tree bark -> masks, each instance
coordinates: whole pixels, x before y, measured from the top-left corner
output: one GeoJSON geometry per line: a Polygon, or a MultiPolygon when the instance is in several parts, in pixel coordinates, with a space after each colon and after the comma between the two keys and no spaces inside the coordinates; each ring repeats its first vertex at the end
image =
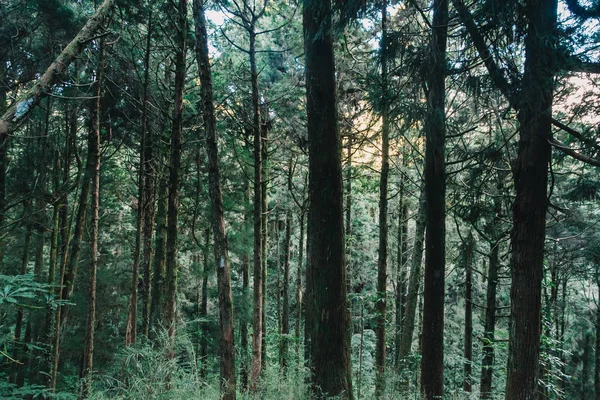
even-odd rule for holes
{"type": "Polygon", "coordinates": [[[473,344],[472,297],[472,279],[473,275],[472,271],[473,265],[474,239],[470,231],[463,246],[463,259],[465,271],[465,316],[464,339],[464,369],[463,390],[467,392],[472,392],[472,372],[473,354],[472,350],[473,344]]]}
{"type": "Polygon", "coordinates": [[[549,141],[552,136],[551,125],[555,67],[554,58],[557,17],[557,0],[528,0],[525,9],[529,24],[525,44],[525,68],[522,83],[519,112],[520,136],[517,160],[514,169],[516,195],[513,208],[513,230],[511,240],[511,269],[512,273],[509,351],[506,390],[506,400],[538,400],[538,379],[541,324],[541,297],[546,219],[548,170],[551,154],[549,141]]]}
{"type": "MultiPolygon", "coordinates": [[[[248,338],[248,321],[246,318],[247,313],[244,313],[243,317],[239,319],[240,323],[240,339],[241,351],[240,374],[240,379],[242,388],[242,392],[246,392],[248,388],[249,380],[248,338]]],[[[248,304],[250,299],[249,296],[249,253],[245,250],[242,256],[242,287],[243,297],[245,304],[248,304]]],[[[249,205],[250,200],[249,185],[249,179],[244,179],[244,192],[246,195],[246,199],[249,205]]],[[[247,212],[244,215],[244,225],[249,224],[250,217],[247,212]]]]}
{"type": "MultiPolygon", "coordinates": [[[[63,300],[63,288],[66,278],[66,260],[68,256],[69,236],[68,205],[68,194],[66,191],[59,196],[58,211],[59,225],[56,239],[56,262],[54,266],[54,271],[58,265],[60,265],[58,283],[58,299],[63,300]]],[[[66,115],[65,144],[65,155],[63,158],[62,182],[63,186],[69,180],[71,155],[73,145],[77,130],[77,108],[74,106],[69,115],[66,115]]],[[[55,390],[57,378],[60,356],[61,335],[63,307],[59,305],[54,316],[54,331],[52,339],[52,348],[51,375],[49,381],[49,388],[53,391],[55,390]]],[[[57,175],[55,178],[55,188],[59,187],[59,179],[57,175]]],[[[57,171],[59,162],[57,159],[57,171]]],[[[50,322],[51,315],[48,319],[50,322]]]]}
{"type": "MultiPolygon", "coordinates": [[[[206,320],[208,316],[208,283],[209,261],[210,229],[205,229],[205,247],[203,253],[202,291],[200,305],[200,309],[199,316],[202,321],[201,324],[201,340],[199,357],[201,362],[200,375],[202,378],[206,378],[208,360],[207,358],[208,354],[207,350],[208,346],[209,325],[206,320]]],[[[195,21],[198,18],[196,8],[194,9],[195,21]]],[[[197,7],[195,3],[193,7],[197,7]]]]}
{"type": "Polygon", "coordinates": [[[444,379],[444,356],[443,339],[444,325],[445,237],[445,101],[446,50],[448,25],[448,0],[434,0],[432,35],[429,58],[427,109],[424,125],[426,139],[425,166],[424,172],[427,209],[427,225],[424,282],[424,295],[421,373],[421,392],[427,400],[443,397],[444,379]]]}
{"type": "Polygon", "coordinates": [[[398,234],[398,247],[397,251],[398,255],[397,266],[397,270],[395,308],[396,313],[395,342],[395,355],[394,364],[397,370],[399,368],[401,359],[400,354],[403,332],[402,330],[403,322],[406,316],[406,305],[407,297],[406,290],[407,270],[408,248],[408,221],[409,215],[408,206],[406,203],[404,186],[406,181],[402,172],[399,193],[399,199],[398,234]]]}
{"type": "Polygon", "coordinates": [[[383,394],[385,381],[384,379],[386,352],[386,313],[387,291],[387,265],[388,243],[388,223],[387,219],[388,209],[389,150],[390,116],[390,109],[388,87],[388,55],[387,0],[383,1],[381,13],[382,17],[382,36],[380,45],[381,59],[381,89],[382,145],[381,168],[379,190],[379,233],[378,256],[377,291],[375,307],[377,311],[376,342],[376,355],[375,359],[376,379],[375,395],[378,399],[383,394]]]}
{"type": "Polygon", "coordinates": [[[305,223],[304,224],[305,216],[305,212],[302,208],[300,211],[300,218],[299,222],[300,228],[300,235],[298,247],[299,248],[298,255],[298,262],[296,282],[296,324],[295,329],[296,347],[295,349],[298,362],[298,368],[300,368],[300,353],[301,331],[303,301],[302,296],[302,283],[304,256],[304,245],[305,223]]]}
{"type": "Polygon", "coordinates": [[[257,70],[255,45],[256,41],[256,35],[253,24],[249,32],[249,48],[252,97],[253,122],[252,126],[254,146],[254,249],[254,297],[253,320],[252,355],[250,382],[250,390],[256,391],[262,367],[263,321],[263,257],[263,248],[262,185],[262,148],[261,125],[257,70]]]}
{"type": "Polygon", "coordinates": [[[496,312],[496,299],[498,275],[499,254],[499,249],[500,243],[497,241],[490,244],[489,265],[488,269],[486,297],[485,320],[484,324],[482,366],[480,384],[480,399],[489,399],[492,393],[493,369],[495,354],[495,334],[496,312]]]}
{"type": "MultiPolygon", "coordinates": [[[[261,350],[261,370],[265,370],[267,363],[267,345],[266,340],[267,332],[268,288],[268,264],[269,252],[268,241],[269,237],[268,220],[269,209],[268,206],[268,130],[266,121],[261,127],[261,164],[262,168],[261,183],[261,198],[262,238],[261,242],[262,262],[262,328],[261,337],[262,341],[261,350]]],[[[265,120],[269,117],[265,106],[259,116],[265,120]]],[[[257,81],[256,87],[259,86],[257,81]]]]}
{"type": "Polygon", "coordinates": [[[352,399],[350,356],[350,324],[346,295],[346,281],[342,195],[341,147],[336,106],[335,83],[335,69],[332,30],[331,0],[308,0],[304,2],[303,23],[306,67],[307,109],[309,156],[309,199],[310,207],[308,217],[308,260],[306,276],[306,343],[312,375],[312,387],[317,397],[338,396],[342,399],[352,399]]]}
{"type": "MultiPolygon", "coordinates": [[[[598,304],[596,310],[595,333],[595,348],[594,369],[594,391],[596,400],[600,400],[600,307],[598,304]]],[[[597,286],[600,288],[600,285],[597,286]]],[[[597,282],[600,283],[600,281],[597,282]]]]}
{"type": "Polygon", "coordinates": [[[589,332],[585,332],[584,335],[584,342],[582,352],[582,370],[580,386],[580,392],[581,400],[588,400],[587,392],[588,394],[588,384],[590,372],[590,366],[591,336],[589,332]]]}
{"type": "MultiPolygon", "coordinates": [[[[167,205],[167,199],[168,187],[164,169],[158,174],[159,188],[157,198],[156,230],[155,241],[155,255],[153,259],[152,290],[150,317],[151,322],[156,326],[164,319],[164,310],[160,310],[165,298],[166,253],[167,205]]],[[[159,157],[164,160],[164,156],[159,157]]]]}
{"type": "Polygon", "coordinates": [[[221,351],[220,364],[221,398],[225,400],[236,400],[234,334],[233,307],[229,264],[222,195],[216,131],[216,125],[208,47],[208,41],[204,11],[204,5],[202,0],[194,0],[194,11],[197,45],[197,59],[201,84],[201,90],[208,165],[209,185],[209,192],[211,201],[212,223],[214,234],[214,255],[216,262],[217,275],[220,340],[220,347],[221,351]]]}
{"type": "Polygon", "coordinates": [[[153,16],[150,10],[144,60],[144,72],[141,125],[140,162],[140,182],[141,188],[138,203],[142,208],[138,215],[141,219],[139,236],[141,241],[140,245],[142,253],[141,267],[143,272],[142,301],[142,334],[148,337],[150,322],[151,282],[152,241],[154,218],[154,184],[153,145],[152,134],[149,130],[148,117],[148,111],[150,76],[150,60],[153,26],[153,16]]]}
{"type": "Polygon", "coordinates": [[[292,215],[290,209],[286,213],[285,247],[284,260],[283,283],[283,291],[282,295],[283,299],[282,322],[282,347],[280,359],[280,363],[285,374],[288,363],[288,351],[289,321],[289,280],[290,270],[291,236],[292,215]]]}

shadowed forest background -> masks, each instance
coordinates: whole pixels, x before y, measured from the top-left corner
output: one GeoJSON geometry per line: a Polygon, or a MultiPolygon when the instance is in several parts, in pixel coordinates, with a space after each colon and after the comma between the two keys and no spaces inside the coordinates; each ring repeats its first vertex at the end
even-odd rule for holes
{"type": "Polygon", "coordinates": [[[600,399],[600,88],[600,3],[595,0],[160,0],[0,0],[0,398],[5,399],[482,399],[531,400],[554,399],[600,399]]]}

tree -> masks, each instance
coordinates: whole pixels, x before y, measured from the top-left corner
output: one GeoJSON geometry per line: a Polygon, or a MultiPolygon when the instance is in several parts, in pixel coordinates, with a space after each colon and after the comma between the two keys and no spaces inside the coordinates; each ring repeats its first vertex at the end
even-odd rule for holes
{"type": "Polygon", "coordinates": [[[221,351],[220,371],[222,396],[223,400],[235,400],[236,396],[235,386],[234,333],[232,295],[229,264],[222,195],[216,131],[216,123],[213,98],[212,79],[210,65],[204,5],[202,0],[194,0],[193,4],[196,38],[197,42],[196,54],[200,79],[202,87],[202,107],[206,140],[209,180],[209,190],[211,199],[212,217],[212,226],[214,233],[214,254],[217,265],[219,316],[221,351]]]}
{"type": "Polygon", "coordinates": [[[87,398],[90,392],[91,386],[93,362],[96,319],[96,293],[98,260],[99,210],[100,188],[100,169],[101,165],[100,146],[100,106],[101,100],[104,63],[104,39],[100,39],[97,74],[94,89],[95,99],[91,108],[90,129],[88,143],[88,163],[87,168],[92,171],[91,194],[91,259],[89,279],[88,308],[86,336],[81,376],[84,380],[82,387],[82,397],[87,398]]]}
{"type": "Polygon", "coordinates": [[[424,123],[424,128],[426,139],[425,166],[424,170],[427,217],[425,252],[424,295],[421,377],[421,391],[426,399],[435,399],[443,396],[444,379],[443,344],[444,331],[445,251],[445,141],[446,132],[445,101],[446,54],[448,23],[448,0],[434,0],[433,7],[432,36],[430,44],[429,67],[427,74],[427,112],[424,123]]]}
{"type": "Polygon", "coordinates": [[[390,113],[390,96],[388,88],[388,63],[389,43],[387,21],[387,1],[384,1],[381,6],[382,22],[381,20],[382,34],[380,46],[382,93],[381,109],[382,123],[382,141],[381,172],[379,190],[379,236],[378,259],[377,294],[376,307],[378,312],[376,354],[376,366],[378,375],[376,393],[377,397],[381,396],[383,389],[386,353],[386,328],[387,274],[388,234],[388,191],[389,169],[389,157],[390,113]]]}
{"type": "Polygon", "coordinates": [[[342,198],[341,147],[337,117],[335,90],[335,68],[332,38],[331,0],[320,1],[308,0],[304,2],[303,27],[305,42],[309,167],[308,253],[306,277],[306,339],[307,353],[313,378],[313,387],[318,396],[338,396],[349,399],[353,398],[351,380],[349,336],[349,315],[346,303],[346,285],[344,261],[344,240],[342,198]]]}
{"type": "Polygon", "coordinates": [[[175,65],[175,97],[173,107],[171,130],[171,144],[170,148],[168,192],[166,254],[166,282],[167,288],[165,306],[165,326],[168,328],[173,347],[175,343],[176,323],[177,276],[178,272],[177,257],[179,189],[180,181],[182,148],[183,98],[185,82],[186,64],[187,36],[187,0],[179,0],[178,6],[176,40],[177,47],[175,65]]]}

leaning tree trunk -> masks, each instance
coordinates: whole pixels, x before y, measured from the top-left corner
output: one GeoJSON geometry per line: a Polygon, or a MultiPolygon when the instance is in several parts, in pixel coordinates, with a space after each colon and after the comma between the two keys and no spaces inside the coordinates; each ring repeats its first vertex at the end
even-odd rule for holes
{"type": "Polygon", "coordinates": [[[16,127],[29,116],[30,113],[49,92],[59,78],[66,70],[70,64],[81,52],[102,26],[108,16],[114,2],[114,0],[105,0],[99,7],[77,35],[63,50],[45,72],[29,90],[24,93],[20,100],[6,110],[0,119],[0,149],[4,148],[7,138],[16,127]]]}
{"type": "Polygon", "coordinates": [[[187,0],[178,0],[178,12],[176,41],[177,45],[175,67],[175,96],[172,117],[168,193],[167,220],[166,261],[166,283],[167,289],[165,305],[165,325],[168,329],[171,342],[170,356],[174,356],[174,349],[176,329],[176,311],[177,277],[178,269],[177,262],[178,216],[179,188],[180,182],[182,147],[183,103],[183,95],[185,83],[187,38],[187,0]]]}
{"type": "Polygon", "coordinates": [[[387,291],[387,265],[388,243],[388,223],[387,219],[388,209],[388,192],[389,158],[390,109],[388,89],[388,58],[387,5],[387,0],[382,3],[382,27],[381,50],[382,110],[382,161],[379,189],[379,234],[378,257],[377,292],[375,307],[377,311],[376,342],[376,351],[375,364],[377,377],[375,393],[378,399],[384,391],[384,379],[386,352],[386,313],[387,291]]]}
{"type": "Polygon", "coordinates": [[[230,271],[224,215],[216,131],[216,125],[208,47],[208,38],[202,0],[194,0],[194,12],[197,44],[196,51],[201,87],[201,91],[208,163],[209,189],[212,213],[212,223],[214,234],[214,256],[216,261],[217,277],[220,338],[220,347],[221,351],[220,364],[221,398],[225,400],[232,400],[236,398],[234,335],[233,309],[230,271]]]}
{"type": "Polygon", "coordinates": [[[350,321],[347,307],[342,196],[341,148],[336,106],[335,85],[335,69],[332,33],[332,12],[330,0],[308,0],[304,2],[303,23],[305,46],[309,159],[308,258],[306,277],[306,343],[312,377],[313,390],[324,395],[349,399],[353,397],[352,391],[350,357],[350,321]]]}
{"type": "Polygon", "coordinates": [[[90,242],[91,255],[89,277],[87,323],[86,329],[85,344],[83,356],[83,364],[81,372],[82,384],[82,397],[87,398],[91,389],[96,319],[96,284],[98,260],[99,207],[100,183],[100,110],[104,64],[104,38],[100,39],[99,51],[98,70],[94,87],[94,103],[91,109],[91,123],[88,144],[88,167],[93,171],[91,175],[91,213],[90,231],[91,243],[90,242]]]}
{"type": "Polygon", "coordinates": [[[430,400],[443,397],[444,381],[444,352],[443,343],[444,321],[445,245],[445,120],[445,93],[446,53],[448,22],[448,0],[433,0],[433,23],[429,59],[427,109],[424,125],[426,140],[425,165],[424,169],[427,210],[427,225],[424,282],[424,295],[421,373],[421,391],[426,400],[430,400]]]}
{"type": "Polygon", "coordinates": [[[557,0],[530,0],[525,3],[529,25],[525,45],[525,67],[520,95],[521,103],[519,110],[520,135],[518,156],[513,169],[516,193],[513,209],[513,230],[511,238],[511,268],[512,274],[510,331],[506,391],[506,400],[537,400],[541,322],[541,297],[546,219],[548,170],[551,154],[550,140],[552,135],[551,126],[554,80],[554,53],[557,18],[557,0]]]}

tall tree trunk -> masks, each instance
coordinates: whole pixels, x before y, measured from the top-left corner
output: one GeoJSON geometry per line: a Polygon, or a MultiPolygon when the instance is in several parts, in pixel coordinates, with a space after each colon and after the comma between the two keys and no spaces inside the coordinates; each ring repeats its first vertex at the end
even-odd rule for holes
{"type": "MultiPolygon", "coordinates": [[[[163,304],[165,297],[166,256],[167,216],[168,187],[164,169],[158,174],[159,188],[157,198],[156,230],[155,241],[155,255],[153,259],[152,291],[150,314],[151,323],[157,325],[164,320],[164,310],[161,309],[161,304],[163,304]]],[[[164,160],[163,155],[159,158],[164,160]]]]}
{"type": "MultiPolygon", "coordinates": [[[[20,274],[23,275],[27,274],[29,260],[31,239],[33,231],[33,227],[30,221],[27,224],[21,262],[20,274]]],[[[24,314],[22,308],[18,306],[15,324],[15,331],[14,338],[17,343],[21,341],[22,331],[22,326],[24,314]]],[[[31,213],[30,199],[26,201],[24,214],[25,213],[26,215],[31,213]]],[[[30,216],[26,217],[30,219],[30,216]]]]}
{"type": "Polygon", "coordinates": [[[347,293],[351,293],[351,277],[352,269],[350,257],[350,250],[352,231],[352,152],[352,148],[353,138],[350,132],[348,134],[346,146],[346,158],[347,156],[346,173],[345,202],[345,220],[346,252],[346,277],[347,293]]]}
{"type": "Polygon", "coordinates": [[[149,95],[150,73],[149,69],[151,48],[152,22],[152,12],[150,11],[148,22],[148,30],[146,38],[146,46],[144,60],[144,69],[141,122],[139,156],[138,182],[139,188],[135,247],[132,272],[132,283],[129,302],[125,346],[136,343],[137,333],[137,304],[139,280],[140,256],[142,256],[143,279],[142,300],[142,333],[147,336],[149,327],[149,309],[151,290],[150,280],[151,276],[150,264],[152,227],[152,215],[147,215],[151,210],[152,206],[151,202],[152,182],[151,160],[146,158],[151,157],[150,133],[148,131],[148,114],[147,110],[149,95]],[[143,246],[143,256],[140,254],[143,246]]]}
{"type": "Polygon", "coordinates": [[[252,126],[254,147],[254,258],[254,297],[251,374],[250,375],[250,389],[254,391],[257,387],[262,368],[263,320],[263,256],[263,224],[262,209],[263,205],[261,184],[263,180],[261,124],[258,84],[258,74],[256,62],[256,35],[253,24],[249,32],[249,48],[252,96],[253,122],[252,126]]]}
{"type": "Polygon", "coordinates": [[[519,112],[520,136],[518,154],[514,169],[516,195],[513,208],[513,230],[511,238],[511,269],[512,273],[510,335],[506,390],[506,400],[537,400],[541,319],[541,297],[546,219],[548,170],[551,154],[549,141],[552,136],[551,125],[555,67],[554,62],[557,15],[557,0],[528,0],[525,7],[529,24],[525,44],[525,67],[520,95],[521,101],[519,112]]]}
{"type": "Polygon", "coordinates": [[[488,269],[486,299],[485,318],[483,340],[483,345],[482,366],[480,384],[480,399],[489,399],[492,393],[493,369],[495,354],[495,334],[496,312],[496,301],[498,274],[500,241],[490,243],[489,265],[488,269]]]}
{"type": "Polygon", "coordinates": [[[236,397],[234,335],[233,306],[227,243],[218,157],[215,114],[213,101],[212,80],[209,61],[208,42],[203,0],[194,0],[194,10],[197,44],[197,59],[201,84],[201,90],[208,165],[209,185],[209,191],[211,202],[213,232],[214,230],[214,256],[216,261],[217,277],[220,338],[220,347],[221,351],[220,364],[221,398],[225,400],[234,400],[236,397]]]}
{"type": "Polygon", "coordinates": [[[402,337],[399,355],[401,361],[407,358],[410,354],[413,340],[418,293],[421,280],[423,246],[426,224],[426,204],[425,191],[421,190],[417,214],[413,250],[411,257],[411,265],[406,300],[405,314],[402,327],[402,337]]]}
{"type": "MultiPolygon", "coordinates": [[[[128,315],[126,324],[125,343],[125,347],[136,343],[137,337],[138,292],[139,280],[140,250],[142,243],[143,225],[143,221],[145,217],[145,187],[143,168],[145,164],[144,154],[145,140],[145,123],[142,121],[142,130],[140,144],[140,157],[138,173],[138,201],[136,225],[135,243],[133,253],[132,278],[128,307],[128,315]]],[[[142,119],[144,119],[145,109],[146,102],[144,100],[143,104],[142,119]]]]}
{"type": "Polygon", "coordinates": [[[307,108],[309,154],[309,201],[310,205],[308,217],[308,258],[306,277],[306,344],[312,376],[313,390],[320,396],[338,396],[343,399],[353,399],[350,359],[350,322],[346,296],[346,281],[342,195],[341,147],[336,106],[334,54],[332,36],[332,17],[331,1],[306,0],[304,4],[303,22],[306,68],[307,108]]]}
{"type": "MultiPolygon", "coordinates": [[[[55,292],[56,268],[58,261],[59,233],[60,225],[60,217],[61,199],[60,195],[54,203],[53,207],[52,228],[49,259],[47,284],[49,285],[49,293],[52,297],[55,292]]],[[[57,196],[60,189],[60,160],[59,162],[60,154],[57,148],[54,155],[53,182],[53,193],[57,196]]],[[[47,308],[43,331],[44,341],[45,343],[50,337],[53,312],[52,307],[48,306],[47,308]]]]}
{"type": "Polygon", "coordinates": [[[383,0],[381,13],[382,17],[382,34],[380,46],[381,56],[381,76],[382,86],[381,91],[382,113],[382,144],[381,169],[379,189],[379,230],[378,263],[376,307],[377,313],[376,342],[376,351],[375,364],[377,376],[375,393],[378,399],[384,392],[384,379],[386,352],[386,313],[387,291],[387,265],[388,243],[388,223],[387,219],[388,209],[388,192],[389,158],[390,109],[388,87],[388,55],[387,0],[383,0]]]}
{"type": "MultiPolygon", "coordinates": [[[[269,252],[268,241],[269,237],[268,220],[268,215],[269,211],[268,204],[268,132],[266,121],[261,128],[261,150],[262,154],[261,159],[262,170],[261,181],[261,197],[262,239],[261,243],[262,261],[262,309],[262,322],[261,369],[264,370],[267,364],[267,345],[266,341],[267,331],[268,287],[268,264],[269,252]]],[[[265,106],[260,115],[265,121],[268,117],[268,113],[265,106]]]]}
{"type": "Polygon", "coordinates": [[[472,352],[473,342],[472,300],[472,271],[473,265],[474,239],[470,231],[464,244],[463,255],[463,259],[465,271],[465,317],[464,340],[464,371],[463,390],[467,392],[472,392],[472,370],[473,356],[472,352]]]}
{"type": "MultiPolygon", "coordinates": [[[[559,356],[561,363],[561,375],[566,377],[566,365],[565,336],[566,314],[566,308],[567,286],[568,280],[566,275],[562,281],[562,292],[560,308],[560,332],[559,336],[560,350],[559,356]]],[[[567,384],[566,379],[561,379],[560,388],[561,389],[560,393],[564,396],[566,393],[566,386],[567,384]]]]}
{"type": "Polygon", "coordinates": [[[279,346],[279,352],[281,349],[282,339],[281,341],[282,326],[281,293],[282,289],[281,272],[281,247],[280,230],[279,222],[281,217],[279,207],[280,206],[276,205],[275,228],[275,239],[276,253],[275,257],[276,261],[276,306],[277,328],[278,329],[277,333],[280,337],[279,346]]]}
{"type": "MultiPolygon", "coordinates": [[[[594,356],[595,354],[594,363],[594,391],[596,400],[600,400],[600,305],[597,305],[596,311],[595,332],[595,347],[594,356]]],[[[600,284],[598,284],[599,289],[600,288],[600,284]]]]}
{"type": "Polygon", "coordinates": [[[300,348],[301,334],[302,312],[302,278],[303,274],[304,252],[305,212],[302,208],[300,211],[300,218],[299,222],[300,228],[300,235],[298,247],[298,263],[296,281],[296,320],[295,331],[296,347],[295,345],[296,358],[298,362],[298,368],[300,368],[300,348]]]}
{"type": "Polygon", "coordinates": [[[591,334],[588,332],[584,332],[584,342],[582,352],[582,368],[580,392],[581,400],[587,400],[588,386],[589,377],[590,373],[590,368],[591,334]]]}
{"type": "MultiPolygon", "coordinates": [[[[249,381],[249,370],[248,347],[248,322],[244,315],[240,320],[240,341],[241,349],[240,372],[240,379],[242,388],[242,392],[247,392],[249,381]]],[[[244,251],[242,258],[242,263],[241,267],[242,271],[242,287],[244,303],[248,304],[250,299],[249,296],[249,255],[247,251],[244,251]]],[[[244,190],[248,204],[250,200],[249,185],[249,180],[245,178],[244,185],[244,190]]],[[[244,215],[244,224],[247,225],[250,219],[247,211],[244,215]]]]}
{"type": "Polygon", "coordinates": [[[290,209],[286,213],[285,247],[284,260],[283,283],[283,291],[282,295],[283,299],[282,322],[282,346],[280,358],[280,364],[285,373],[288,363],[288,348],[289,326],[289,281],[290,269],[291,235],[292,215],[290,209]]]}
{"type": "Polygon", "coordinates": [[[427,109],[424,125],[426,140],[425,165],[424,173],[427,210],[427,228],[425,252],[424,295],[421,372],[421,391],[427,400],[443,397],[444,379],[444,352],[443,343],[444,321],[445,245],[445,119],[445,93],[446,53],[448,22],[448,0],[433,0],[433,23],[429,59],[427,109]]]}
{"type": "MultiPolygon", "coordinates": [[[[24,317],[24,312],[22,307],[17,307],[17,311],[15,324],[14,343],[14,358],[19,362],[11,364],[13,365],[11,377],[12,381],[16,383],[18,387],[22,386],[19,381],[19,376],[22,372],[22,367],[25,363],[25,360],[19,360],[25,357],[26,343],[22,338],[22,329],[24,317]]],[[[31,239],[33,231],[33,226],[31,222],[28,222],[27,224],[23,249],[23,253],[21,263],[20,274],[23,275],[27,274],[29,260],[31,239]]],[[[24,206],[24,214],[27,215],[27,218],[31,218],[31,200],[27,200],[24,206]]]]}
{"type": "Polygon", "coordinates": [[[94,85],[94,103],[91,109],[91,116],[88,144],[88,167],[91,171],[91,210],[90,234],[91,240],[90,247],[91,255],[89,277],[87,323],[86,327],[85,346],[83,356],[83,364],[81,372],[82,384],[82,397],[87,398],[91,389],[96,318],[96,284],[98,261],[99,206],[100,184],[100,112],[104,67],[104,38],[100,38],[99,55],[96,81],[94,85]]]}
{"type": "Polygon", "coordinates": [[[174,356],[174,349],[176,329],[176,318],[177,276],[178,272],[177,259],[178,225],[178,209],[182,146],[183,110],[183,95],[185,83],[187,39],[187,0],[179,0],[178,5],[177,30],[176,35],[175,86],[175,97],[172,116],[168,195],[167,220],[166,267],[166,283],[167,289],[165,305],[165,324],[168,328],[171,341],[171,356],[174,356]]]}
{"type": "Polygon", "coordinates": [[[397,251],[398,255],[397,266],[396,293],[395,304],[396,317],[395,338],[395,355],[394,364],[397,370],[399,368],[401,359],[400,354],[400,349],[403,335],[402,326],[406,311],[406,293],[407,267],[406,263],[408,258],[408,206],[406,203],[404,186],[406,181],[404,174],[402,172],[399,193],[399,199],[398,234],[398,247],[397,251]]]}
{"type": "MultiPolygon", "coordinates": [[[[209,261],[210,229],[205,229],[205,247],[203,250],[203,261],[202,284],[202,290],[199,316],[201,320],[201,337],[200,352],[199,356],[201,361],[200,376],[205,379],[206,373],[208,361],[207,357],[208,355],[207,349],[208,347],[209,325],[207,321],[208,313],[208,283],[209,261]]],[[[196,13],[197,13],[196,8],[194,8],[195,18],[195,24],[198,24],[196,13]]],[[[194,3],[194,7],[197,7],[194,3]]]]}
{"type": "MultiPolygon", "coordinates": [[[[52,240],[56,240],[56,245],[57,257],[54,266],[54,271],[59,264],[60,265],[58,282],[58,298],[62,301],[64,292],[61,288],[63,288],[66,278],[66,263],[68,255],[69,240],[68,201],[68,192],[66,191],[60,195],[58,204],[59,222],[57,237],[52,240]]],[[[78,108],[74,106],[66,116],[65,143],[65,154],[63,158],[62,183],[64,185],[69,181],[70,173],[71,155],[75,143],[74,141],[77,131],[77,122],[78,108]]],[[[53,392],[56,387],[57,378],[60,356],[60,352],[63,306],[59,305],[56,310],[54,317],[54,329],[52,341],[51,375],[49,381],[49,387],[53,392]]],[[[58,189],[60,180],[57,175],[54,186],[58,189]]],[[[50,321],[51,317],[50,315],[47,320],[50,321]]],[[[59,165],[57,160],[57,170],[59,165]]],[[[54,285],[54,278],[52,282],[54,285]]]]}

